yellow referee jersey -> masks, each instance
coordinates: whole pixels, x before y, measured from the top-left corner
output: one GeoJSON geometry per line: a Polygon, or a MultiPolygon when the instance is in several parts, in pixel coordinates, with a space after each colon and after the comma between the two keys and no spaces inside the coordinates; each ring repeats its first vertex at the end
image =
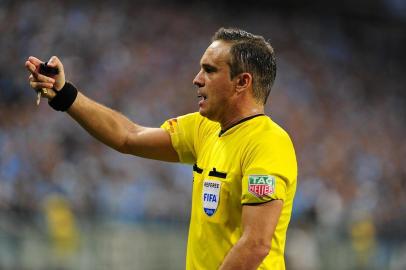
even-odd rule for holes
{"type": "Polygon", "coordinates": [[[199,269],[218,269],[227,254],[240,238],[242,234],[241,221],[242,205],[263,203],[276,199],[280,199],[284,201],[282,212],[273,237],[271,250],[258,269],[266,269],[279,270],[285,269],[284,254],[287,227],[290,220],[293,200],[296,188],[297,166],[293,145],[287,133],[267,116],[263,115],[258,115],[244,119],[224,132],[221,132],[220,124],[209,120],[198,113],[191,113],[165,122],[161,127],[169,132],[173,146],[177,152],[182,163],[193,164],[193,185],[191,217],[187,247],[186,268],[190,270],[199,269]]]}

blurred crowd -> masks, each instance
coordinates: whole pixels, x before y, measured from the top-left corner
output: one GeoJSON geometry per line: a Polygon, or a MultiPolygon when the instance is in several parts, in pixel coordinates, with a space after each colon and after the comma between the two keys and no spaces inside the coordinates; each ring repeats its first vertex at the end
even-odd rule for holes
{"type": "MultiPolygon", "coordinates": [[[[353,249],[360,255],[359,262],[368,261],[378,248],[383,261],[401,246],[405,247],[406,232],[403,227],[406,221],[406,142],[406,103],[404,67],[405,21],[361,16],[301,13],[287,10],[248,10],[240,17],[239,10],[224,12],[227,7],[215,8],[202,4],[185,6],[122,2],[112,4],[108,2],[5,1],[0,8],[0,215],[13,215],[16,219],[34,223],[44,212],[47,197],[58,195],[66,200],[75,216],[128,221],[158,220],[187,222],[190,207],[191,167],[146,160],[117,153],[93,139],[65,114],[52,111],[43,99],[39,107],[35,105],[36,94],[29,87],[24,62],[30,54],[45,60],[56,54],[63,61],[67,78],[88,96],[119,111],[142,125],[159,126],[165,119],[197,110],[196,90],[191,82],[199,68],[199,61],[214,32],[221,26],[235,26],[263,35],[273,44],[277,55],[278,69],[277,78],[267,105],[267,113],[290,133],[296,148],[299,167],[299,182],[292,221],[293,236],[288,256],[297,256],[302,250],[293,249],[306,237],[303,233],[317,229],[319,255],[332,236],[353,239],[353,249]]],[[[306,257],[310,269],[317,269],[317,263],[313,261],[306,257]]],[[[306,251],[311,253],[311,241],[305,240],[306,251]]]]}

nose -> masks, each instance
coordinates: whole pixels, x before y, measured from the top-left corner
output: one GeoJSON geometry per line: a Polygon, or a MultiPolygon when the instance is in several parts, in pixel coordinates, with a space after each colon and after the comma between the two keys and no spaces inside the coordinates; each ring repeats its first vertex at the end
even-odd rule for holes
{"type": "Polygon", "coordinates": [[[204,82],[202,74],[202,71],[199,71],[199,72],[195,77],[193,81],[193,84],[199,87],[199,88],[204,86],[204,82]]]}

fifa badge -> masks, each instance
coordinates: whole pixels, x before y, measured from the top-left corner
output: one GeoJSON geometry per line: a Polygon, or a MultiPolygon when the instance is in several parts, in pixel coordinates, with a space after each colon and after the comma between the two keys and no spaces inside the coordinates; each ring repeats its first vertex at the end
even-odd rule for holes
{"type": "Polygon", "coordinates": [[[221,183],[220,181],[212,180],[205,180],[203,183],[202,199],[204,212],[209,216],[212,216],[216,211],[219,204],[220,196],[221,183]]]}

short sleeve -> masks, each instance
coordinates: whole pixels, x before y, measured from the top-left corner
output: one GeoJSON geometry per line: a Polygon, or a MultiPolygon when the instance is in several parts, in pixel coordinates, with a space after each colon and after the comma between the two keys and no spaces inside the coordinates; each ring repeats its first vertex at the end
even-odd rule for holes
{"type": "Polygon", "coordinates": [[[286,197],[288,188],[296,180],[297,174],[297,164],[293,146],[288,136],[276,136],[272,134],[268,136],[265,135],[258,140],[253,140],[254,142],[248,147],[243,169],[242,189],[241,204],[255,204],[267,202],[272,200],[279,199],[284,201],[286,197]]]}
{"type": "Polygon", "coordinates": [[[160,127],[164,129],[170,134],[172,145],[178,154],[181,163],[194,164],[196,161],[196,153],[194,145],[195,129],[196,122],[197,117],[196,113],[192,113],[165,121],[160,127]]]}

